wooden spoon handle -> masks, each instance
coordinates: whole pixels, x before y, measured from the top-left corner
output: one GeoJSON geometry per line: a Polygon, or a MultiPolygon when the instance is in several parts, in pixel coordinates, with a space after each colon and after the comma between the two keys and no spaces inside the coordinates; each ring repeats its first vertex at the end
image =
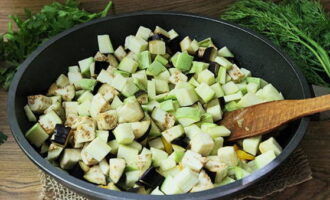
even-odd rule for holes
{"type": "Polygon", "coordinates": [[[297,100],[284,100],[269,102],[249,107],[231,112],[225,114],[224,119],[220,123],[225,126],[233,132],[227,140],[230,141],[254,136],[270,132],[282,125],[293,120],[309,115],[323,111],[330,110],[330,95],[326,95],[318,97],[309,99],[297,100]]]}

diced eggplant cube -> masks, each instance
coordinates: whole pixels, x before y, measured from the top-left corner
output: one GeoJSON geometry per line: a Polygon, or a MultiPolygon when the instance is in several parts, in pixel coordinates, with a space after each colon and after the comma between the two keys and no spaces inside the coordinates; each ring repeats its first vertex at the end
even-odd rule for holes
{"type": "Polygon", "coordinates": [[[243,96],[242,92],[240,91],[234,94],[224,96],[224,99],[226,103],[233,101],[235,101],[240,100],[243,96]]]}
{"type": "Polygon", "coordinates": [[[217,121],[221,119],[222,119],[222,112],[220,104],[218,99],[215,99],[211,101],[207,104],[207,107],[206,112],[212,115],[213,121],[217,121]]]}
{"type": "Polygon", "coordinates": [[[130,35],[131,36],[127,36],[125,40],[125,48],[128,49],[133,52],[137,54],[140,52],[145,51],[148,47],[148,43],[144,40],[139,37],[134,36],[130,35]]]}
{"type": "Polygon", "coordinates": [[[156,123],[161,130],[169,129],[169,128],[173,127],[175,122],[175,118],[173,114],[169,113],[168,113],[164,111],[159,108],[156,107],[152,112],[151,116],[152,118],[156,123]]]}
{"type": "Polygon", "coordinates": [[[179,186],[181,190],[185,193],[189,191],[199,182],[199,177],[198,179],[199,174],[193,171],[189,168],[184,168],[182,171],[177,174],[178,175],[174,177],[174,182],[176,182],[179,186]]]}
{"type": "Polygon", "coordinates": [[[190,192],[195,192],[207,190],[213,188],[214,186],[212,182],[210,177],[208,175],[203,169],[199,174],[198,178],[199,180],[198,184],[195,185],[190,192]]]}
{"type": "Polygon", "coordinates": [[[125,124],[120,124],[115,128],[113,132],[116,138],[116,141],[120,144],[128,144],[132,143],[135,137],[133,131],[132,127],[130,123],[123,123],[125,124]]]}
{"type": "MultiPolygon", "coordinates": [[[[64,101],[70,101],[74,98],[75,94],[75,87],[73,85],[69,85],[67,86],[63,87],[65,88],[60,88],[55,91],[55,94],[62,97],[64,101]]],[[[79,80],[81,81],[82,80],[84,79],[79,80]]],[[[80,81],[79,83],[80,86],[80,81]]]]}
{"type": "Polygon", "coordinates": [[[140,121],[144,116],[144,112],[143,112],[139,103],[137,102],[127,102],[123,104],[123,105],[118,108],[117,107],[118,121],[119,123],[132,122],[140,121]]]}
{"type": "Polygon", "coordinates": [[[40,117],[38,122],[46,132],[46,133],[51,134],[53,133],[55,128],[56,124],[62,124],[62,121],[60,117],[53,111],[50,112],[45,114],[41,116],[40,117]]]}
{"type": "Polygon", "coordinates": [[[188,77],[179,70],[175,68],[172,68],[170,69],[171,75],[168,80],[173,84],[176,84],[180,82],[187,82],[188,78],[188,77]]]}
{"type": "Polygon", "coordinates": [[[139,152],[137,149],[124,145],[119,145],[117,155],[118,158],[122,158],[126,160],[127,165],[135,165],[136,159],[139,152]]]}
{"type": "Polygon", "coordinates": [[[46,159],[50,161],[55,160],[59,157],[64,148],[63,147],[63,146],[58,145],[54,143],[51,143],[49,147],[48,152],[46,159]]]}
{"type": "Polygon", "coordinates": [[[113,158],[109,160],[109,164],[110,168],[109,172],[109,176],[112,181],[112,182],[117,183],[122,175],[126,166],[126,163],[124,159],[118,158],[113,158]]]}
{"type": "Polygon", "coordinates": [[[106,142],[99,138],[95,138],[92,142],[88,144],[85,150],[88,154],[92,156],[93,158],[99,162],[111,151],[111,148],[106,142]]]}
{"type": "Polygon", "coordinates": [[[160,40],[151,40],[153,41],[149,41],[149,50],[151,54],[162,55],[164,55],[166,52],[166,46],[164,41],[160,40]]]}
{"type": "Polygon", "coordinates": [[[104,111],[105,111],[105,109],[108,104],[104,97],[100,94],[99,93],[95,95],[92,100],[90,109],[90,113],[93,118],[97,117],[98,114],[104,111]]]}
{"type": "Polygon", "coordinates": [[[45,130],[42,127],[39,123],[37,123],[26,132],[25,137],[33,144],[37,147],[39,147],[46,141],[49,136],[45,130]]]}
{"type": "Polygon", "coordinates": [[[24,108],[25,113],[27,117],[30,122],[36,122],[37,120],[36,116],[34,114],[31,110],[29,106],[30,105],[25,105],[24,108]]]}
{"type": "Polygon", "coordinates": [[[218,150],[218,156],[220,157],[220,161],[226,164],[230,167],[237,166],[238,162],[238,158],[234,149],[232,146],[225,146],[227,147],[223,147],[218,150]]]}
{"type": "Polygon", "coordinates": [[[80,159],[81,161],[81,150],[79,149],[65,149],[64,152],[63,156],[60,162],[60,167],[63,169],[70,169],[75,165],[77,164],[80,159]]]}
{"type": "Polygon", "coordinates": [[[158,26],[156,26],[154,32],[155,34],[159,34],[163,35],[168,38],[170,38],[169,33],[165,30],[162,28],[158,26]]]}
{"type": "Polygon", "coordinates": [[[170,142],[179,137],[183,135],[184,134],[184,130],[182,126],[180,125],[176,125],[178,126],[175,126],[162,132],[163,137],[165,138],[167,142],[170,142]]]}
{"type": "Polygon", "coordinates": [[[125,57],[126,57],[127,54],[125,50],[122,46],[120,46],[115,50],[114,54],[119,61],[120,61],[125,57]]]}
{"type": "Polygon", "coordinates": [[[95,125],[93,121],[92,122],[87,124],[88,123],[82,124],[77,125],[77,128],[73,131],[74,141],[76,144],[81,143],[92,141],[95,137],[96,133],[95,132],[95,125]]]}
{"type": "Polygon", "coordinates": [[[98,35],[97,37],[98,41],[99,51],[102,53],[107,53],[105,54],[112,53],[114,52],[113,47],[111,42],[110,37],[109,35],[98,35]]]}
{"type": "Polygon", "coordinates": [[[259,149],[261,153],[266,153],[268,151],[272,150],[275,154],[277,156],[282,152],[282,148],[273,137],[271,137],[265,141],[261,142],[259,146],[259,149]]]}
{"type": "Polygon", "coordinates": [[[100,165],[96,165],[92,167],[91,167],[89,171],[84,175],[84,179],[85,179],[90,182],[93,183],[103,185],[107,184],[106,183],[106,178],[101,169],[99,166],[100,165]]]}
{"type": "Polygon", "coordinates": [[[191,140],[191,150],[200,154],[203,156],[208,156],[211,152],[214,146],[214,144],[213,139],[207,134],[199,133],[195,135],[194,135],[192,139],[191,140]]]}
{"type": "Polygon", "coordinates": [[[242,147],[243,145],[243,150],[248,153],[255,156],[257,153],[259,144],[261,140],[261,136],[254,136],[256,137],[252,137],[244,139],[242,143],[243,144],[242,147]]]}
{"type": "Polygon", "coordinates": [[[51,98],[43,95],[35,95],[33,96],[29,96],[27,97],[28,101],[28,104],[31,110],[36,113],[43,113],[50,105],[51,107],[52,102],[51,98]]]}
{"type": "Polygon", "coordinates": [[[196,171],[200,171],[204,164],[205,162],[206,164],[206,158],[201,156],[201,154],[195,152],[190,150],[187,150],[182,159],[182,165],[196,171]]]}
{"type": "Polygon", "coordinates": [[[274,151],[271,150],[267,151],[266,152],[261,154],[254,158],[256,159],[250,162],[254,162],[254,167],[255,165],[256,169],[258,169],[262,168],[268,164],[273,160],[276,158],[276,153],[275,155],[274,151]]]}
{"type": "Polygon", "coordinates": [[[161,186],[161,191],[166,194],[169,195],[174,194],[178,194],[183,193],[182,189],[180,188],[178,183],[173,180],[175,179],[171,176],[167,176],[164,181],[162,185],[161,186]]]}
{"type": "Polygon", "coordinates": [[[218,138],[213,138],[214,142],[214,146],[211,152],[211,155],[217,155],[218,149],[222,147],[223,147],[224,140],[223,137],[216,137],[218,138]]]}
{"type": "Polygon", "coordinates": [[[114,110],[110,110],[108,111],[103,113],[99,113],[96,118],[97,125],[99,130],[110,130],[114,129],[117,125],[118,119],[117,112],[114,110]]]}
{"type": "Polygon", "coordinates": [[[61,74],[56,81],[56,84],[57,86],[62,88],[70,84],[68,77],[63,74],[61,74]]]}

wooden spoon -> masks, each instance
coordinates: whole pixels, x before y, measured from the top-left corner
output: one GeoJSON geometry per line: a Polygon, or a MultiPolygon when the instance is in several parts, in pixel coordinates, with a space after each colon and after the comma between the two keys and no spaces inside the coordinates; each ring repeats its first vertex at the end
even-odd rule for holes
{"type": "Polygon", "coordinates": [[[226,139],[229,141],[233,141],[263,134],[270,132],[277,128],[286,123],[305,116],[324,111],[330,110],[330,95],[324,95],[319,97],[299,100],[282,100],[264,103],[225,113],[224,118],[220,121],[220,125],[224,125],[231,131],[231,135],[226,139]]]}

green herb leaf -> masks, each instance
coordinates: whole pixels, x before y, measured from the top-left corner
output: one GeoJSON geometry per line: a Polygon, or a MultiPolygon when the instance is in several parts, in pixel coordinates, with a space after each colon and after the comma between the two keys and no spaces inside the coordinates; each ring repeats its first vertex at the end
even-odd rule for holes
{"type": "Polygon", "coordinates": [[[302,0],[284,0],[277,4],[271,1],[255,0],[241,0],[230,6],[221,16],[221,18],[239,24],[256,31],[264,35],[277,45],[287,52],[293,60],[299,66],[310,83],[318,85],[330,87],[330,60],[329,56],[330,48],[330,20],[329,16],[323,9],[321,5],[318,1],[302,0]]]}
{"type": "Polygon", "coordinates": [[[4,133],[0,131],[0,145],[4,143],[7,139],[8,138],[4,133]]]}
{"type": "Polygon", "coordinates": [[[46,41],[51,37],[77,24],[87,22],[96,18],[103,17],[107,15],[112,5],[111,1],[107,4],[104,10],[98,13],[91,13],[79,8],[79,3],[75,0],[68,0],[63,4],[57,2],[44,6],[39,13],[33,15],[31,11],[25,8],[25,17],[21,18],[17,16],[9,16],[13,20],[8,25],[8,31],[2,35],[0,35],[0,67],[1,71],[0,78],[0,87],[7,89],[10,85],[12,79],[20,63],[24,61],[29,54],[33,51],[41,44],[46,41]],[[15,23],[19,29],[17,32],[12,29],[12,23],[15,23]]]}

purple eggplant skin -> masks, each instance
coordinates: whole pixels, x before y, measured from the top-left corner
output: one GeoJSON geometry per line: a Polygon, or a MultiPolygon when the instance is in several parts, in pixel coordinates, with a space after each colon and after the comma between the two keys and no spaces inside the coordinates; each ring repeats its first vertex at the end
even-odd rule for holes
{"type": "Polygon", "coordinates": [[[203,168],[203,169],[210,178],[213,183],[215,182],[216,174],[216,172],[212,172],[205,168],[203,168]]]}
{"type": "Polygon", "coordinates": [[[157,187],[158,186],[163,182],[165,178],[157,172],[155,167],[150,167],[149,169],[144,172],[144,173],[140,178],[137,183],[138,185],[143,186],[147,188],[152,188],[152,189],[157,187]]]}
{"type": "Polygon", "coordinates": [[[213,58],[213,56],[214,58],[216,54],[217,56],[217,50],[213,47],[210,47],[206,48],[206,49],[202,57],[205,62],[211,62],[213,58]]]}
{"type": "Polygon", "coordinates": [[[220,68],[220,65],[218,63],[214,62],[210,62],[209,65],[208,70],[210,70],[213,74],[218,75],[218,72],[220,68]]]}
{"type": "Polygon", "coordinates": [[[166,44],[168,52],[170,55],[174,55],[177,52],[181,50],[180,44],[181,40],[181,38],[177,37],[173,39],[168,41],[167,42],[166,44]]]}
{"type": "Polygon", "coordinates": [[[95,95],[96,95],[99,89],[103,84],[101,82],[97,81],[96,84],[93,89],[92,94],[95,95]]]}
{"type": "Polygon", "coordinates": [[[189,138],[184,136],[180,136],[182,137],[179,137],[172,141],[171,143],[182,147],[185,148],[187,148],[189,144],[189,138]]]}
{"type": "Polygon", "coordinates": [[[106,61],[95,61],[95,69],[94,73],[97,74],[99,74],[103,68],[105,70],[109,67],[109,63],[106,61]]]}
{"type": "Polygon", "coordinates": [[[170,39],[165,36],[166,35],[160,34],[154,34],[148,38],[148,41],[159,40],[165,41],[165,42],[169,40],[170,39]]]}
{"type": "Polygon", "coordinates": [[[69,136],[71,129],[70,127],[66,127],[62,124],[56,124],[55,128],[54,137],[52,137],[51,141],[58,144],[63,145],[65,144],[69,137],[69,136]]]}
{"type": "Polygon", "coordinates": [[[68,171],[70,175],[71,175],[79,179],[82,179],[83,181],[84,172],[81,168],[79,164],[77,163],[73,168],[68,171]]]}

